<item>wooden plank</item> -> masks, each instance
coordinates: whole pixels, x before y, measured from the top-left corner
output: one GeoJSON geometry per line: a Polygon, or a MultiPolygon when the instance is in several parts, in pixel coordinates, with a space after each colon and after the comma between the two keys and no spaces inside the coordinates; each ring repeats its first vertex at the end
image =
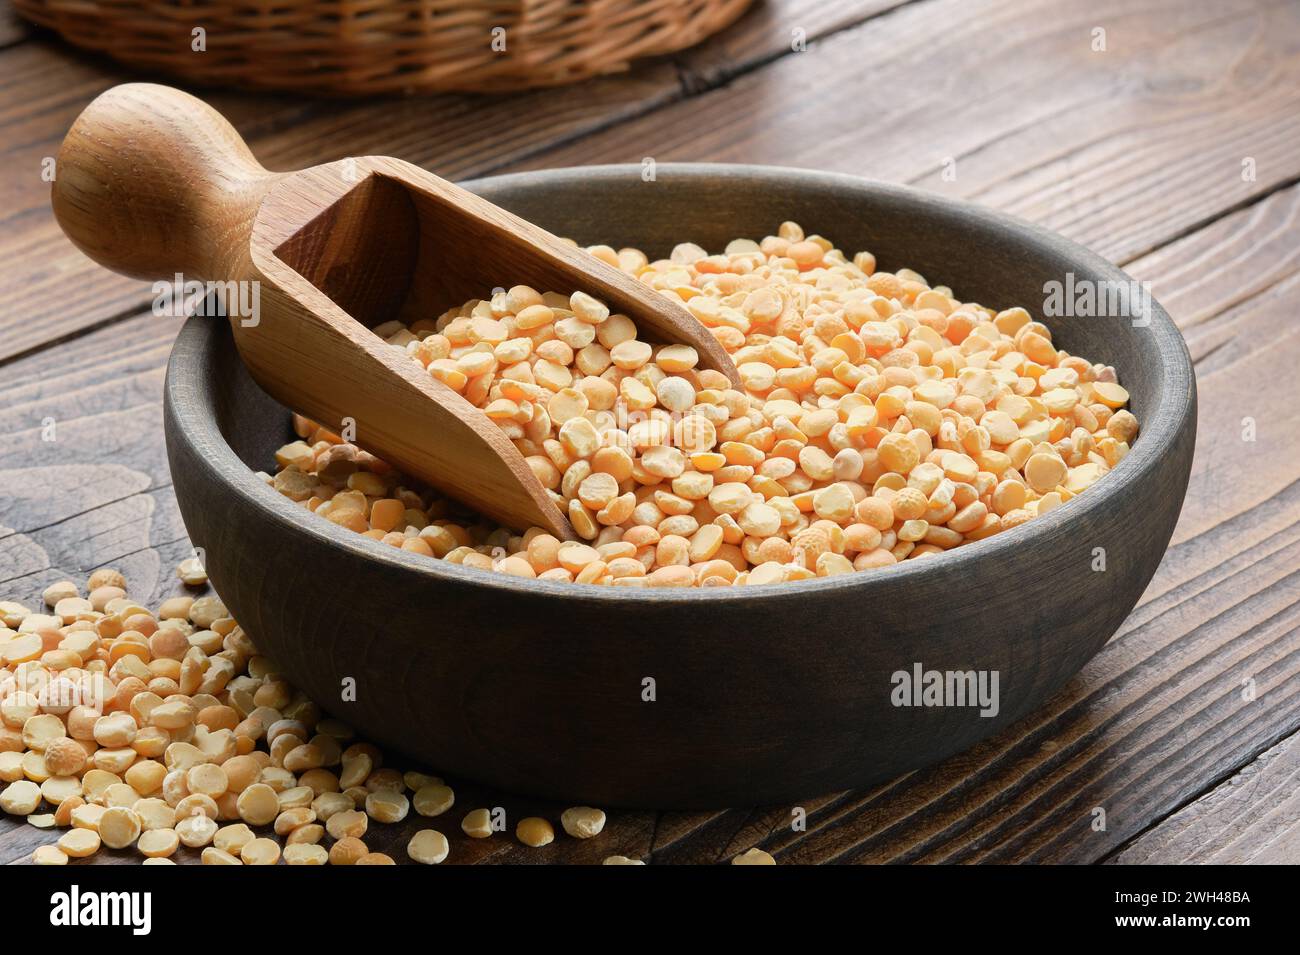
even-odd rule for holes
{"type": "Polygon", "coordinates": [[[513,170],[587,163],[699,160],[780,164],[819,168],[914,184],[944,194],[973,199],[1060,231],[1118,262],[1127,260],[1300,176],[1300,7],[1277,0],[1236,0],[1168,5],[1155,0],[1072,3],[1067,0],[933,0],[896,9],[719,88],[513,164],[513,170]],[[1107,52],[1092,52],[1093,29],[1106,29],[1107,52]],[[1253,159],[1254,179],[1243,179],[1243,160],[1253,159]]]}
{"type": "Polygon", "coordinates": [[[1300,269],[1297,223],[1300,219],[1300,189],[1293,187],[1279,190],[1264,200],[1222,219],[1179,242],[1173,243],[1130,263],[1127,268],[1134,276],[1151,281],[1152,294],[1178,322],[1199,370],[1210,371],[1228,356],[1216,354],[1222,349],[1236,350],[1251,347],[1256,332],[1249,323],[1250,311],[1245,304],[1262,296],[1274,296],[1300,269]]]}
{"type": "Polygon", "coordinates": [[[781,56],[806,49],[807,45],[917,0],[873,0],[827,3],[822,0],[757,0],[734,27],[715,36],[705,43],[685,51],[673,58],[681,74],[680,81],[687,92],[696,93],[716,87],[738,75],[764,65],[781,56]]]}
{"type": "Polygon", "coordinates": [[[137,597],[150,600],[171,589],[175,563],[190,551],[170,487],[162,435],[161,388],[170,341],[180,322],[147,314],[115,328],[105,329],[9,367],[3,387],[0,430],[6,437],[0,450],[0,587],[35,606],[43,587],[61,578],[81,582],[96,566],[117,565],[137,584],[137,597]]]}
{"type": "Polygon", "coordinates": [[[1208,794],[1185,806],[1106,861],[1111,864],[1296,864],[1300,859],[1300,735],[1294,734],[1268,750],[1208,794]]]}
{"type": "Polygon", "coordinates": [[[11,4],[5,0],[0,0],[0,50],[16,45],[27,39],[33,32],[31,25],[14,11],[11,4]]]}
{"type": "MultiPolygon", "coordinates": [[[[195,91],[229,117],[268,168],[293,170],[350,155],[393,155],[421,165],[448,179],[465,179],[687,96],[681,72],[670,59],[659,59],[630,72],[571,87],[494,97],[455,95],[389,100],[311,101],[293,97],[195,91]]],[[[41,178],[42,160],[55,155],[64,134],[84,105],[105,88],[132,78],[125,69],[55,43],[27,43],[3,52],[7,81],[0,86],[0,162],[20,173],[0,180],[0,258],[8,265],[0,284],[8,307],[0,315],[0,362],[108,321],[130,316],[149,302],[148,285],[108,273],[88,260],[63,237],[49,211],[48,183],[41,178]]],[[[696,82],[707,85],[789,49],[788,21],[800,25],[812,39],[878,13],[903,0],[863,0],[827,5],[810,0],[781,0],[760,5],[719,38],[689,51],[690,63],[701,64],[721,56],[719,72],[696,82]]]]}

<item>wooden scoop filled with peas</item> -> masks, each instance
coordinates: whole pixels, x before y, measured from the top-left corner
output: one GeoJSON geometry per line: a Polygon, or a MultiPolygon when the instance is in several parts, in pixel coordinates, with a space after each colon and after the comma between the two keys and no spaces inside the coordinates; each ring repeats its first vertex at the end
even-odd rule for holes
{"type": "Polygon", "coordinates": [[[231,125],[207,104],[181,91],[153,84],[124,84],[102,93],[77,118],[59,152],[52,202],[56,217],[68,238],[102,266],[138,278],[230,283],[222,289],[239,353],[259,384],[282,404],[329,426],[354,421],[355,443],[516,531],[537,525],[562,539],[575,537],[567,519],[502,430],[479,409],[369,330],[391,320],[416,321],[483,294],[506,276],[537,288],[586,292],[635,322],[649,336],[695,348],[701,365],[739,381],[730,357],[712,334],[679,303],[651,290],[611,265],[494,205],[407,162],[387,157],[345,159],[296,172],[277,173],[264,170],[231,125]]]}

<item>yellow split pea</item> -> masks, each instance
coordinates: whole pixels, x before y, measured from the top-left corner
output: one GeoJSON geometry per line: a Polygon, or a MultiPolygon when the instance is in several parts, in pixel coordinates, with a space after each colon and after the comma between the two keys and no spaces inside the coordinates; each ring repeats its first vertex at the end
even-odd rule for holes
{"type": "Polygon", "coordinates": [[[438,864],[444,861],[449,853],[449,843],[445,836],[437,830],[420,830],[408,841],[407,852],[409,857],[414,861],[425,864],[438,864]]]}
{"type": "Polygon", "coordinates": [[[550,822],[540,817],[526,817],[517,824],[516,833],[519,840],[526,845],[534,848],[544,846],[554,841],[554,830],[550,822]]]}

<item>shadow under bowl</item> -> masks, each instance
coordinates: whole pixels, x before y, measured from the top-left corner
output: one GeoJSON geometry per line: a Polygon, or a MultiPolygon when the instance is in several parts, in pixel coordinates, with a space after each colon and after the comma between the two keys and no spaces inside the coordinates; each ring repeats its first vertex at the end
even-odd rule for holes
{"type": "MultiPolygon", "coordinates": [[[[275,449],[292,438],[289,413],[261,392],[243,369],[226,323],[192,317],[176,340],[165,387],[166,440],[176,494],[191,541],[205,549],[208,574],[236,618],[295,685],[363,735],[453,776],[573,803],[671,809],[767,804],[876,783],[960,752],[1040,706],[1104,645],[1136,603],[1166,551],[1186,489],[1195,435],[1195,382],[1184,341],[1165,312],[1152,301],[1146,313],[1045,318],[1060,348],[1115,367],[1143,429],[1126,460],[1083,495],[1020,527],[940,555],[877,571],[767,587],[644,591],[525,581],[415,556],[344,530],[289,502],[253,474],[273,467],[275,449]],[[899,705],[901,677],[919,669],[997,677],[997,705],[899,705]]],[[[587,244],[634,245],[656,258],[687,239],[715,252],[734,236],[762,237],[790,218],[849,252],[870,249],[883,269],[911,268],[968,299],[1000,308],[1023,304],[1035,314],[1051,281],[1107,291],[1132,280],[1096,255],[1046,231],[972,205],[848,176],[767,167],[660,164],[655,182],[642,181],[640,166],[590,167],[496,177],[467,184],[474,191],[554,232],[587,244]]]]}

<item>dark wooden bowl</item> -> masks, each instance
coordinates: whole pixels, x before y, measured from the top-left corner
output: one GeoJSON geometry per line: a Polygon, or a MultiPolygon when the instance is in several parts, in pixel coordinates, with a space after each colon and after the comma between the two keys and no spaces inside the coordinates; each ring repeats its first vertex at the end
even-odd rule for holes
{"type": "MultiPolygon", "coordinates": [[[[373,739],[446,773],[567,802],[667,808],[696,808],[773,803],[871,784],[942,759],[1007,726],[1042,703],[1102,647],[1135,605],[1166,550],[1183,500],[1193,452],[1196,406],[1193,372],[1183,339],[1154,302],[1145,328],[1125,316],[1048,319],[1062,348],[1117,367],[1143,429],[1130,455],[1106,478],[1068,505],[1016,529],[944,554],[875,572],[759,588],[641,591],[528,582],[409,555],[339,528],[293,505],[253,475],[290,436],[289,414],[248,379],[223,322],[191,318],[176,341],[166,381],[166,438],[176,493],[192,542],[205,549],[210,578],[237,618],[289,677],[327,709],[373,739]],[[895,707],[893,674],[919,665],[935,671],[997,671],[1000,695],[997,716],[981,716],[976,707],[895,707]],[[356,702],[341,699],[347,679],[356,680],[356,702]],[[646,680],[653,680],[654,701],[643,700],[646,680]]],[[[736,235],[760,238],[788,218],[829,237],[844,251],[872,250],[884,268],[909,267],[987,305],[1040,307],[1048,281],[1129,282],[1127,276],[1097,256],[1055,235],[978,207],[852,177],[774,168],[660,164],[656,182],[643,182],[639,165],[572,169],[482,179],[470,188],[555,232],[588,243],[638,246],[655,257],[688,238],[714,251],[736,235]]]]}

